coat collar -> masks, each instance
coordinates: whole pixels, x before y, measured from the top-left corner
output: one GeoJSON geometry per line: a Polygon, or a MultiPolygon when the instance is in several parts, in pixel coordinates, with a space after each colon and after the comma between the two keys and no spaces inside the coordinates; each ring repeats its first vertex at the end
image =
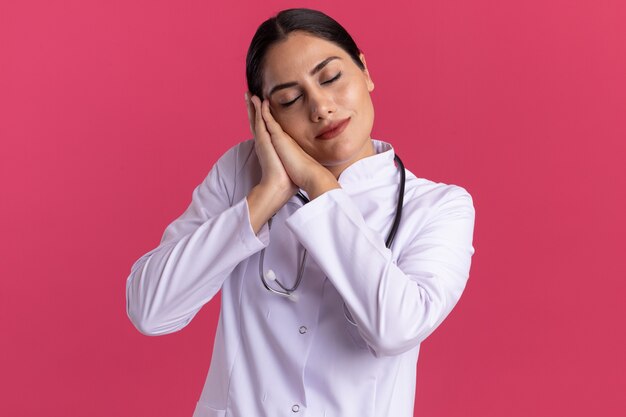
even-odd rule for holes
{"type": "MultiPolygon", "coordinates": [[[[371,139],[376,153],[374,155],[363,158],[357,161],[345,169],[339,176],[338,181],[342,188],[355,189],[359,189],[363,187],[370,187],[373,181],[394,182],[398,171],[394,160],[395,152],[391,144],[380,140],[371,139]]],[[[300,192],[307,197],[307,193],[300,188],[300,192]]],[[[291,198],[295,201],[299,201],[295,196],[291,198]]]]}
{"type": "Polygon", "coordinates": [[[360,159],[345,169],[339,176],[338,181],[342,187],[348,185],[364,181],[370,181],[375,179],[379,180],[384,178],[395,177],[397,170],[394,160],[395,153],[393,147],[388,143],[383,141],[371,139],[376,153],[374,155],[360,159]]]}

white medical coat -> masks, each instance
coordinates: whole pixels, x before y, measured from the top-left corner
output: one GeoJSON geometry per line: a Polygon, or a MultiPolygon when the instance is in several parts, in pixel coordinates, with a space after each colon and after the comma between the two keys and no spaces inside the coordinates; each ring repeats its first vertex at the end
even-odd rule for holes
{"type": "Polygon", "coordinates": [[[270,231],[266,223],[256,236],[250,224],[246,195],[260,180],[261,172],[252,139],[238,144],[225,153],[194,192],[189,208],[166,228],[160,245],[136,261],[126,282],[127,312],[134,325],[144,334],[159,335],[179,331],[221,289],[221,308],[210,369],[193,417],[319,416],[364,417],[408,417],[413,415],[417,361],[420,343],[435,329],[457,303],[468,278],[473,247],[474,208],[471,197],[462,187],[418,179],[408,169],[402,219],[391,250],[384,245],[395,215],[400,175],[394,161],[394,149],[385,142],[373,140],[377,154],[360,160],[347,168],[338,179],[342,188],[329,191],[304,206],[295,196],[275,214],[270,231]],[[296,301],[266,291],[260,279],[259,257],[265,247],[264,271],[271,270],[288,286],[294,284],[304,247],[309,253],[296,301]]]}

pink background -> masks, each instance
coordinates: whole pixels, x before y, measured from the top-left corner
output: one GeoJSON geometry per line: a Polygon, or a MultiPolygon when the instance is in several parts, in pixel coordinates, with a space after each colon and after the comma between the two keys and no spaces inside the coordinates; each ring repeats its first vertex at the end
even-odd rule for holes
{"type": "Polygon", "coordinates": [[[4,1],[0,7],[0,275],[0,416],[191,416],[208,368],[219,300],[211,301],[184,331],[161,337],[145,337],[135,330],[125,313],[125,282],[133,261],[157,245],[165,227],[187,207],[193,190],[224,150],[249,136],[244,100],[244,59],[248,44],[259,23],[280,9],[297,6],[317,7],[343,23],[364,50],[376,88],[373,94],[376,116],[373,137],[392,142],[410,170],[420,177],[465,186],[473,195],[477,212],[473,265],[467,291],[447,321],[424,344],[418,367],[416,416],[622,416],[626,409],[626,243],[626,7],[624,1],[489,1],[385,2],[388,8],[355,1],[275,1],[240,3],[197,1],[26,1],[4,1]]]}

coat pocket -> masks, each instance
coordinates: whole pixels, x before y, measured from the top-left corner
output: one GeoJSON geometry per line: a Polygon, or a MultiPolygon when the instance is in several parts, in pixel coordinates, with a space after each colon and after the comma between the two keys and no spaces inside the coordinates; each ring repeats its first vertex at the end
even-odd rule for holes
{"type": "Polygon", "coordinates": [[[196,406],[193,417],[226,417],[226,410],[215,409],[206,404],[199,401],[196,406]]]}

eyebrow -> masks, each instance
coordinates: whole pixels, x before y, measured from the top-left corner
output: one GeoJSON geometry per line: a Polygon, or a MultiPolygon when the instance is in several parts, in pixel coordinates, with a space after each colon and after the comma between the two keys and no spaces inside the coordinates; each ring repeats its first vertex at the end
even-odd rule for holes
{"type": "MultiPolygon", "coordinates": [[[[313,76],[318,72],[322,70],[327,64],[333,60],[338,59],[342,59],[337,56],[330,56],[319,63],[310,71],[309,75],[313,76]]],[[[275,85],[269,92],[267,97],[271,97],[273,93],[279,90],[297,86],[297,82],[288,82],[286,83],[275,85]]]]}

